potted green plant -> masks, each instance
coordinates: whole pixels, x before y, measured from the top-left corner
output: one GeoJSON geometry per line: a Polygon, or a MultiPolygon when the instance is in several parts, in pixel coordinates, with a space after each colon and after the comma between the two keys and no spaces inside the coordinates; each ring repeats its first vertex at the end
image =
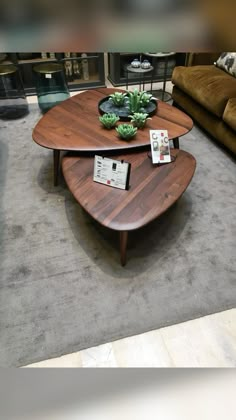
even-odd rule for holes
{"type": "Polygon", "coordinates": [[[128,140],[135,136],[136,132],[137,132],[137,128],[130,124],[120,124],[116,129],[116,130],[120,137],[121,138],[125,140],[128,140]]]}
{"type": "Polygon", "coordinates": [[[128,92],[127,96],[128,96],[127,104],[128,108],[131,113],[140,112],[141,105],[140,100],[140,94],[137,88],[132,92],[128,92]]]}
{"type": "Polygon", "coordinates": [[[100,117],[99,118],[100,121],[106,129],[110,129],[113,128],[120,119],[116,114],[112,113],[107,113],[100,117]]]}
{"type": "Polygon", "coordinates": [[[147,113],[134,113],[133,115],[129,115],[130,119],[131,117],[131,122],[138,128],[143,128],[145,125],[147,120],[152,118],[149,118],[147,113]]]}
{"type": "Polygon", "coordinates": [[[153,98],[151,94],[149,94],[145,91],[139,92],[138,89],[134,89],[134,91],[132,92],[127,92],[127,97],[128,97],[127,101],[127,105],[129,110],[132,114],[141,112],[145,113],[145,109],[153,98]]]}
{"type": "Polygon", "coordinates": [[[156,99],[153,96],[145,91],[144,91],[140,93],[140,99],[141,103],[144,108],[147,107],[151,100],[156,99]]]}
{"type": "Polygon", "coordinates": [[[119,107],[124,106],[126,97],[126,93],[116,92],[115,93],[110,95],[109,100],[111,102],[116,106],[119,107]]]}

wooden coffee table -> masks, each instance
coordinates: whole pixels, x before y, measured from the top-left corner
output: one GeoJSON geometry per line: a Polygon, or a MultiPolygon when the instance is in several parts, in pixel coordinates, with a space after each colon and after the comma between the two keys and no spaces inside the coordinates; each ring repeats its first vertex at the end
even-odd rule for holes
{"type": "Polygon", "coordinates": [[[91,90],[81,93],[72,97],[51,109],[44,115],[35,127],[33,131],[33,138],[36,143],[43,147],[53,150],[54,158],[54,184],[57,185],[58,181],[58,174],[60,162],[60,151],[77,151],[82,153],[99,154],[115,152],[126,153],[124,151],[150,148],[149,129],[167,129],[169,134],[169,138],[173,140],[175,148],[179,148],[179,137],[187,133],[192,129],[193,124],[192,119],[178,109],[164,102],[158,101],[158,106],[157,113],[148,121],[145,129],[138,131],[134,139],[128,142],[119,139],[115,130],[107,130],[103,128],[99,120],[98,103],[101,99],[117,91],[123,91],[120,89],[114,89],[100,88],[102,89],[91,90]]]}
{"type": "Polygon", "coordinates": [[[176,158],[174,162],[160,166],[153,165],[146,152],[139,152],[122,155],[118,158],[131,162],[131,167],[130,186],[129,190],[121,190],[97,183],[93,181],[94,158],[88,157],[67,156],[62,159],[62,168],[65,180],[71,192],[80,205],[97,221],[102,225],[106,227],[120,232],[120,244],[121,264],[125,266],[126,260],[126,251],[128,236],[128,232],[142,227],[158,217],[177,201],[184,192],[189,184],[194,174],[196,166],[195,158],[190,154],[184,151],[176,149],[171,149],[171,155],[176,158]]]}

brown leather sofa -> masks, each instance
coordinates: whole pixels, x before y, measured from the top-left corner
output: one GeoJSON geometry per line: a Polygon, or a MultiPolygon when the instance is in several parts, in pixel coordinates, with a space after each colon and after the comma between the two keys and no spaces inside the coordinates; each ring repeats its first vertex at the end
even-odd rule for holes
{"type": "Polygon", "coordinates": [[[174,84],[172,96],[175,104],[180,107],[188,114],[213,137],[225,146],[236,155],[236,78],[224,71],[218,68],[214,65],[195,65],[197,66],[183,67],[184,66],[175,67],[172,77],[172,83],[174,84]]]}

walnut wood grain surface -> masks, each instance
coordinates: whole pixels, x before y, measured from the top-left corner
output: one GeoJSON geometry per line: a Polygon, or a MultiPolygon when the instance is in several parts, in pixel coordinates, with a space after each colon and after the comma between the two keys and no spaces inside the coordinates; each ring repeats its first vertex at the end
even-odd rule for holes
{"type": "Polygon", "coordinates": [[[157,112],[152,118],[152,120],[148,120],[146,128],[139,130],[134,139],[127,142],[119,139],[115,130],[107,130],[103,128],[99,120],[98,103],[101,99],[117,91],[123,91],[119,89],[100,88],[102,89],[90,90],[86,91],[72,97],[51,109],[43,116],[33,130],[33,137],[34,141],[45,148],[62,150],[88,152],[104,152],[110,150],[116,151],[148,146],[150,146],[149,129],[167,129],[169,134],[170,139],[182,136],[191,130],[193,125],[192,119],[176,108],[159,100],[157,112]]]}
{"type": "Polygon", "coordinates": [[[190,182],[195,171],[196,163],[195,158],[190,154],[181,150],[171,149],[171,154],[176,156],[176,160],[172,163],[161,166],[154,166],[151,161],[147,156],[147,152],[140,152],[119,156],[119,158],[131,162],[130,190],[121,190],[97,183],[93,181],[93,175],[94,159],[87,157],[65,156],[62,161],[62,169],[67,185],[77,201],[93,218],[106,227],[119,231],[128,231],[140,228],[158,217],[177,201],[179,197],[183,194],[190,182]]]}

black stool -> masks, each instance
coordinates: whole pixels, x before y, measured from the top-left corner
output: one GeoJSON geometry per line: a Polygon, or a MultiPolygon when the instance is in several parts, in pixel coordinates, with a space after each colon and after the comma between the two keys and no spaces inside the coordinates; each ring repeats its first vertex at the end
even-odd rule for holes
{"type": "Polygon", "coordinates": [[[163,89],[153,90],[152,88],[151,91],[152,95],[157,98],[163,100],[161,101],[168,102],[171,98],[171,94],[167,92],[166,91],[167,74],[168,70],[168,64],[169,58],[175,56],[176,52],[160,52],[156,53],[144,53],[149,57],[153,57],[153,63],[155,70],[155,74],[157,71],[159,66],[157,65],[162,61],[160,60],[164,60],[164,64],[163,85],[163,89]]]}
{"type": "Polygon", "coordinates": [[[129,84],[129,73],[136,75],[137,75],[137,82],[139,85],[139,90],[140,92],[145,89],[145,83],[150,81],[151,86],[151,90],[152,92],[153,74],[154,67],[150,66],[149,68],[142,68],[140,67],[136,68],[131,66],[133,65],[129,65],[125,67],[126,77],[126,89],[128,92],[129,84]],[[151,76],[150,78],[150,74],[151,72],[151,76]]]}

